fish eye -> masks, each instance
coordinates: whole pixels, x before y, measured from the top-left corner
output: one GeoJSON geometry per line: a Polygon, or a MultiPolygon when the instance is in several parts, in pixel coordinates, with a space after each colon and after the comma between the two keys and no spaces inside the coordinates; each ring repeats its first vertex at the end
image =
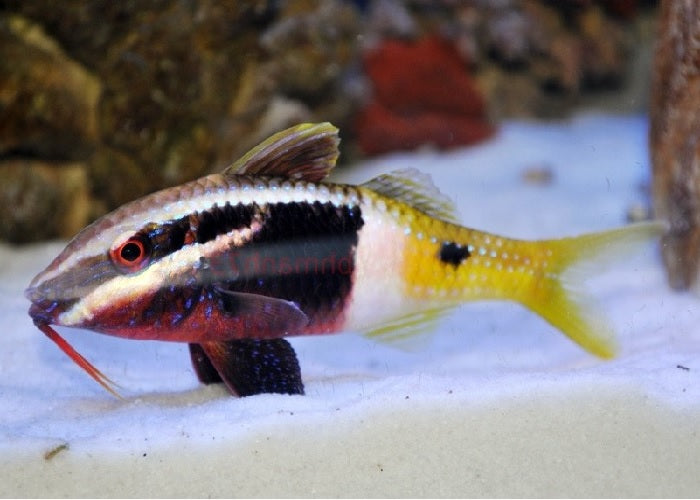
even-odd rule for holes
{"type": "Polygon", "coordinates": [[[124,261],[132,263],[137,261],[144,253],[143,243],[136,241],[129,241],[123,245],[120,249],[120,258],[124,261]]]}
{"type": "Polygon", "coordinates": [[[124,271],[136,271],[142,269],[148,263],[148,259],[150,255],[150,246],[145,238],[134,235],[121,242],[110,250],[110,257],[114,264],[120,269],[124,271]]]}

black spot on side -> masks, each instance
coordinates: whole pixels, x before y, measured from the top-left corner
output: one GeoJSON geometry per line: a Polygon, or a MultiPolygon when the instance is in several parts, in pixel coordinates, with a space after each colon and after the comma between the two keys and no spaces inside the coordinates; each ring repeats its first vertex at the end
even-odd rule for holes
{"type": "Polygon", "coordinates": [[[440,247],[439,258],[442,262],[456,266],[460,265],[464,260],[468,258],[470,254],[467,246],[463,246],[452,242],[446,242],[440,247]]]}

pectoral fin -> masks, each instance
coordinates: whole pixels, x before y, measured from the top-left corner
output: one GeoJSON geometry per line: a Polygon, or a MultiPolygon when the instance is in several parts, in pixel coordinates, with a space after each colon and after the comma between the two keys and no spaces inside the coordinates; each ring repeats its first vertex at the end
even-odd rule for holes
{"type": "Polygon", "coordinates": [[[304,390],[299,364],[292,346],[284,339],[242,339],[220,342],[207,342],[200,344],[189,344],[195,370],[202,383],[217,383],[215,373],[234,395],[247,396],[264,393],[303,394],[304,390]]]}
{"type": "Polygon", "coordinates": [[[303,328],[307,326],[309,320],[306,314],[292,301],[256,294],[226,290],[226,289],[218,285],[213,288],[218,297],[219,306],[224,313],[242,323],[246,331],[251,333],[258,338],[272,337],[276,338],[289,334],[300,333],[303,328]]]}

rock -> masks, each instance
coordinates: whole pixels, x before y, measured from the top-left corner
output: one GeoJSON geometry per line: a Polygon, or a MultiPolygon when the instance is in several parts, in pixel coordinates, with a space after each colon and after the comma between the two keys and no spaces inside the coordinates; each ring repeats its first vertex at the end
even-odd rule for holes
{"type": "Polygon", "coordinates": [[[348,3],[323,0],[293,0],[286,3],[284,10],[280,14],[280,19],[263,33],[260,40],[260,45],[267,53],[267,57],[274,60],[277,69],[276,74],[279,92],[289,96],[303,96],[312,99],[329,86],[335,84],[357,53],[356,38],[359,31],[359,22],[355,9],[348,3]]]}
{"type": "Polygon", "coordinates": [[[98,136],[97,117],[97,104],[100,88],[98,80],[80,65],[71,59],[37,26],[18,16],[13,16],[0,23],[0,109],[2,116],[0,123],[0,155],[21,154],[68,159],[84,159],[90,152],[98,136]]]}
{"type": "Polygon", "coordinates": [[[367,18],[368,32],[373,39],[366,43],[374,43],[378,41],[375,38],[390,38],[411,39],[416,37],[419,33],[417,22],[411,15],[407,7],[406,2],[398,0],[376,0],[370,4],[367,18]]]}
{"type": "MultiPolygon", "coordinates": [[[[423,0],[249,0],[154,1],[64,0],[58,9],[50,0],[1,0],[0,13],[0,161],[24,159],[52,165],[68,161],[80,162],[87,171],[91,218],[145,193],[221,169],[269,134],[299,121],[331,121],[342,129],[343,162],[361,155],[359,146],[372,153],[427,144],[445,148],[481,140],[493,131],[489,121],[513,116],[538,117],[564,116],[585,95],[621,86],[625,80],[631,22],[651,0],[480,0],[427,2],[423,0]],[[373,49],[386,51],[375,66],[370,60],[373,49]]],[[[27,233],[44,234],[44,226],[27,233]]]]}
{"type": "Polygon", "coordinates": [[[0,239],[16,243],[24,243],[56,238],[70,238],[89,222],[90,207],[85,164],[79,162],[61,163],[50,163],[41,161],[19,160],[5,160],[0,163],[0,178],[4,179],[0,186],[0,206],[13,208],[5,211],[0,219],[0,239]]]}
{"type": "Polygon", "coordinates": [[[700,270],[700,132],[700,44],[700,3],[689,1],[668,1],[662,1],[657,44],[654,60],[650,117],[650,144],[652,165],[654,210],[656,217],[668,221],[670,229],[663,239],[663,255],[670,283],[675,288],[684,289],[697,284],[700,270]]]}
{"type": "Polygon", "coordinates": [[[619,86],[625,75],[626,61],[629,57],[631,42],[629,38],[618,24],[605,17],[602,9],[598,7],[592,7],[585,10],[579,17],[579,24],[581,36],[581,78],[583,83],[590,87],[614,88],[619,86]]]}
{"type": "Polygon", "coordinates": [[[147,173],[131,156],[127,155],[116,149],[105,146],[97,149],[87,162],[87,170],[90,180],[92,196],[102,204],[97,207],[96,216],[101,215],[112,207],[116,207],[137,197],[145,194],[152,190],[152,184],[147,177],[147,173]]]}
{"type": "Polygon", "coordinates": [[[454,15],[446,2],[441,4],[446,13],[440,28],[442,33],[448,33],[473,67],[473,77],[483,91],[492,119],[515,116],[548,118],[564,116],[584,99],[591,100],[612,90],[623,89],[626,84],[631,60],[630,54],[641,35],[630,28],[636,8],[636,2],[618,2],[602,0],[569,0],[556,2],[537,0],[513,0],[495,2],[479,1],[455,7],[454,15]]]}
{"type": "Polygon", "coordinates": [[[505,65],[511,67],[523,66],[530,57],[531,49],[530,34],[533,28],[532,23],[524,11],[514,9],[505,11],[501,16],[492,16],[486,26],[486,38],[492,54],[505,65]]]}
{"type": "MultiPolygon", "coordinates": [[[[347,92],[350,76],[357,70],[360,44],[358,42],[362,27],[357,9],[351,2],[320,0],[290,0],[282,3],[276,19],[260,36],[259,43],[263,53],[263,60],[269,69],[270,79],[274,91],[266,107],[276,107],[279,102],[289,101],[298,103],[308,110],[308,119],[332,122],[342,130],[348,130],[352,124],[350,120],[357,106],[357,100],[347,92]]],[[[269,119],[276,115],[268,110],[265,116],[267,124],[260,123],[260,131],[269,127],[269,119]]],[[[280,121],[275,128],[275,132],[287,125],[286,121],[280,121]]]]}

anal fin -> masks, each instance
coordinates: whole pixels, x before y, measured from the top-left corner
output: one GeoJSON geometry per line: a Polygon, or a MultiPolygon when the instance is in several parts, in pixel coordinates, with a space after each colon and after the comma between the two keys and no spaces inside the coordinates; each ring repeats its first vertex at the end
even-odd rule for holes
{"type": "Polygon", "coordinates": [[[265,393],[296,394],[305,394],[299,364],[293,347],[285,339],[277,338],[275,339],[240,339],[217,342],[204,342],[193,349],[191,344],[190,350],[198,376],[203,383],[212,383],[216,381],[209,371],[210,366],[234,395],[247,396],[265,393]],[[194,352],[199,355],[199,349],[209,362],[195,358],[194,352]]]}
{"type": "Polygon", "coordinates": [[[394,320],[374,327],[363,332],[364,337],[377,341],[389,344],[407,351],[419,351],[426,347],[425,342],[430,338],[428,334],[435,330],[436,326],[442,315],[456,306],[456,304],[448,304],[443,306],[407,314],[394,320]]]}

